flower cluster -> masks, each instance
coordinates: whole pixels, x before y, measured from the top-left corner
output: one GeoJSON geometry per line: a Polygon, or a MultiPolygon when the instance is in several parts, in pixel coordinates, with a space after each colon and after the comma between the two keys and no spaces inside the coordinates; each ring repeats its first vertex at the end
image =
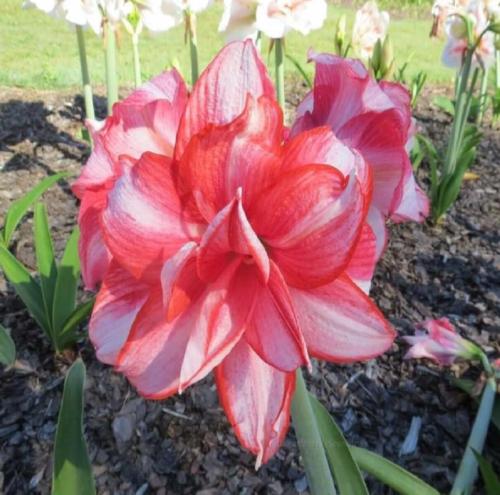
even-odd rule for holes
{"type": "Polygon", "coordinates": [[[367,289],[377,260],[386,244],[385,220],[422,220],[427,211],[427,201],[413,179],[406,149],[412,131],[408,94],[399,84],[374,82],[360,62],[328,55],[310,55],[316,63],[315,87],[302,103],[290,132],[285,127],[273,86],[251,40],[228,44],[201,75],[190,95],[176,70],[160,75],[114,106],[112,115],[103,123],[91,123],[94,151],[73,189],[81,201],[80,213],[82,274],[87,288],[100,287],[90,324],[90,336],[100,360],[114,366],[147,398],[162,399],[183,390],[214,371],[221,402],[242,444],[257,456],[257,465],[268,460],[278,449],[288,429],[296,368],[309,365],[312,356],[341,364],[373,358],[389,348],[396,333],[361,287],[367,289]]]}

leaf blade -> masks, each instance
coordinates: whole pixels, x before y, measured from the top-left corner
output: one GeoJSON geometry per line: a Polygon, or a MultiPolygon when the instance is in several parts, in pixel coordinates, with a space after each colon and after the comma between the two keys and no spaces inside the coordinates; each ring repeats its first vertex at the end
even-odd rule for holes
{"type": "Polygon", "coordinates": [[[56,434],[54,452],[54,465],[52,491],[52,495],[62,495],[70,493],[76,495],[95,495],[95,487],[86,443],[83,431],[83,397],[86,371],[84,364],[79,358],[71,367],[66,375],[56,434]]]}
{"type": "Polygon", "coordinates": [[[369,495],[368,491],[358,466],[353,458],[348,445],[341,431],[332,418],[326,409],[313,395],[309,394],[309,399],[314,412],[325,450],[328,461],[336,482],[340,495],[369,495]]]}
{"type": "Polygon", "coordinates": [[[4,327],[0,324],[0,363],[6,366],[11,366],[14,364],[16,357],[16,351],[14,342],[10,335],[4,327]]]}
{"type": "Polygon", "coordinates": [[[75,308],[66,321],[59,334],[60,343],[63,347],[73,342],[75,338],[75,333],[76,329],[81,322],[91,313],[95,302],[95,296],[89,300],[75,308]]]}
{"type": "Polygon", "coordinates": [[[62,172],[48,177],[43,180],[25,195],[12,203],[7,212],[3,232],[4,242],[7,247],[9,245],[12,235],[20,221],[28,211],[31,206],[42,194],[59,180],[68,176],[69,172],[62,172]]]}
{"type": "Polygon", "coordinates": [[[500,481],[497,475],[494,470],[492,465],[486,458],[476,451],[477,450],[472,449],[478,463],[484,483],[487,495],[498,495],[500,492],[500,481]]]}
{"type": "Polygon", "coordinates": [[[438,491],[411,473],[392,462],[379,455],[359,447],[351,446],[350,450],[360,469],[368,473],[397,492],[403,495],[439,495],[438,491]]]}

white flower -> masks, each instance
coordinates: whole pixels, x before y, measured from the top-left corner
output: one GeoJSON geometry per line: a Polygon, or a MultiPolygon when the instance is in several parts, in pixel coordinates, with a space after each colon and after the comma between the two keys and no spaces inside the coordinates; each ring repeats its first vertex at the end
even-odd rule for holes
{"type": "Polygon", "coordinates": [[[388,12],[383,11],[379,11],[378,7],[375,1],[368,1],[356,13],[352,37],[352,42],[353,46],[363,60],[367,60],[372,56],[375,45],[379,39],[383,41],[387,33],[390,19],[388,12]]]}
{"type": "Polygon", "coordinates": [[[98,36],[102,31],[102,12],[97,0],[62,0],[62,7],[64,11],[64,16],[67,21],[72,24],[84,27],[85,26],[89,26],[98,36]]]}
{"type": "Polygon", "coordinates": [[[130,15],[133,10],[133,6],[131,0],[98,0],[98,3],[106,17],[106,18],[111,24],[115,26],[125,19],[130,15]]]}
{"type": "Polygon", "coordinates": [[[224,32],[228,42],[238,40],[242,40],[250,38],[255,40],[258,32],[256,21],[256,12],[258,4],[258,0],[224,0],[224,11],[218,28],[219,32],[224,32]]]}
{"type": "Polygon", "coordinates": [[[263,0],[259,2],[256,12],[256,23],[257,29],[261,31],[266,35],[271,38],[277,39],[282,38],[291,30],[299,31],[301,34],[306,35],[312,30],[321,28],[326,18],[327,12],[327,5],[325,0],[263,0]]]}
{"type": "MultiPolygon", "coordinates": [[[[443,64],[451,68],[457,68],[461,67],[468,46],[467,31],[464,20],[461,16],[466,16],[471,20],[473,27],[473,35],[476,39],[484,30],[488,24],[488,20],[485,7],[482,1],[475,1],[470,3],[467,9],[463,10],[449,16],[446,22],[445,28],[448,38],[443,52],[442,59],[443,64]]],[[[479,45],[476,49],[472,63],[474,67],[482,66],[489,67],[495,62],[494,35],[492,32],[487,32],[481,39],[479,45]]]]}
{"type": "Polygon", "coordinates": [[[25,0],[23,3],[23,8],[29,8],[34,7],[40,10],[45,13],[50,15],[54,17],[63,17],[64,13],[62,7],[63,0],[25,0]]]}

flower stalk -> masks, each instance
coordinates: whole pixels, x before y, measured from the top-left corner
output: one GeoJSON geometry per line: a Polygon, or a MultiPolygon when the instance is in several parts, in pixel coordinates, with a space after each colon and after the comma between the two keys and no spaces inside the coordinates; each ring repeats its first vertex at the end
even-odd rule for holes
{"type": "Polygon", "coordinates": [[[141,70],[140,56],[139,49],[139,36],[135,32],[132,36],[133,53],[134,71],[134,78],[135,88],[139,87],[142,83],[141,70]]]}
{"type": "Polygon", "coordinates": [[[93,102],[93,95],[88,66],[85,42],[83,30],[81,26],[76,26],[76,31],[80,62],[84,97],[85,111],[85,118],[93,120],[95,119],[95,114],[93,102]]]}
{"type": "Polygon", "coordinates": [[[311,495],[335,495],[336,491],[332,475],[328,463],[319,431],[300,367],[296,372],[296,388],[291,407],[292,419],[310,489],[311,495]]]}
{"type": "Polygon", "coordinates": [[[275,59],[275,73],[276,83],[277,99],[284,112],[285,110],[284,80],[284,39],[274,39],[275,59]]]}
{"type": "Polygon", "coordinates": [[[475,456],[474,451],[481,453],[484,446],[492,414],[496,393],[496,382],[494,376],[494,372],[486,356],[482,353],[481,360],[488,376],[483,392],[478,412],[475,419],[474,424],[467,443],[464,455],[461,461],[450,495],[470,495],[478,472],[478,464],[475,456]]]}
{"type": "Polygon", "coordinates": [[[488,94],[487,95],[488,86],[489,68],[485,67],[483,71],[482,71],[480,92],[479,101],[479,109],[477,121],[480,124],[482,124],[485,112],[487,106],[487,102],[488,94]]]}
{"type": "Polygon", "coordinates": [[[186,23],[186,34],[189,45],[190,52],[191,70],[191,82],[193,86],[198,79],[199,75],[199,65],[198,54],[197,39],[196,18],[195,14],[191,12],[187,11],[185,15],[186,23]]]}
{"type": "Polygon", "coordinates": [[[107,22],[105,35],[106,41],[105,59],[106,79],[107,93],[108,115],[111,115],[113,106],[118,100],[118,88],[116,62],[116,34],[112,27],[107,22]]]}

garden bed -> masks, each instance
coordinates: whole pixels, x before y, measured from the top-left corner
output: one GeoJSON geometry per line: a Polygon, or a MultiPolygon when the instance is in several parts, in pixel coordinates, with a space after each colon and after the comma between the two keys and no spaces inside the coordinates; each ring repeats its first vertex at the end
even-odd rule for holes
{"type": "MultiPolygon", "coordinates": [[[[308,492],[292,429],[277,455],[258,471],[254,471],[254,457],[241,449],[218,402],[215,387],[211,377],[188,389],[183,395],[159,402],[141,400],[123,377],[97,361],[91,346],[84,338],[79,350],[87,366],[86,413],[85,427],[99,495],[132,494],[292,494],[308,492]]],[[[498,131],[485,129],[473,171],[479,178],[465,182],[460,198],[440,225],[393,225],[390,243],[374,279],[372,296],[402,336],[413,332],[414,325],[426,318],[448,316],[462,333],[490,350],[500,351],[500,140],[498,131]]],[[[389,353],[364,365],[340,366],[316,362],[308,384],[340,423],[349,441],[387,456],[443,491],[449,489],[469,433],[475,410],[474,402],[449,382],[450,372],[424,362],[403,362],[406,346],[399,338],[389,353]],[[417,450],[412,455],[398,455],[413,417],[421,417],[422,423],[417,450]]],[[[69,354],[54,359],[49,343],[0,275],[0,323],[11,329],[18,351],[18,368],[0,372],[0,494],[50,493],[51,475],[51,456],[64,373],[74,356],[69,354]]],[[[37,92],[2,88],[0,92],[0,224],[7,206],[47,175],[64,170],[77,174],[88,153],[81,138],[81,101],[70,93],[37,92]]],[[[67,184],[53,187],[45,196],[56,242],[56,251],[60,253],[76,219],[77,203],[67,184]]],[[[448,118],[430,106],[431,95],[425,94],[415,115],[427,134],[439,142],[450,123],[448,118]]],[[[33,268],[32,221],[28,217],[15,236],[13,250],[24,263],[33,268]]],[[[500,434],[491,427],[489,446],[498,445],[500,434]]],[[[486,453],[500,464],[500,452],[490,448],[486,453]]],[[[370,488],[373,494],[390,493],[375,483],[370,488]]],[[[98,114],[105,111],[104,99],[98,99],[98,114]]],[[[451,372],[465,372],[474,377],[474,370],[455,369],[451,372]]],[[[425,169],[420,172],[420,181],[426,186],[425,169]]]]}

